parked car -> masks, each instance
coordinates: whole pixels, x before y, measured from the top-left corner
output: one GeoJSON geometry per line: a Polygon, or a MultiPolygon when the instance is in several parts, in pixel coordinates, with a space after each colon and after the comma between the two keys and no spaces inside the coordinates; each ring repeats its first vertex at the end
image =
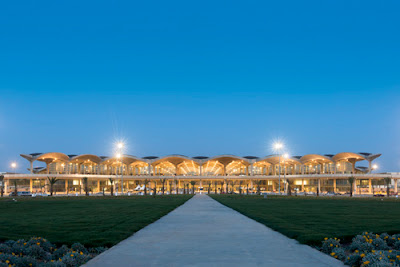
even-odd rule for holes
{"type": "Polygon", "coordinates": [[[20,191],[19,193],[18,191],[16,195],[15,192],[12,192],[8,195],[11,196],[32,196],[31,192],[27,191],[20,191]]]}
{"type": "Polygon", "coordinates": [[[32,194],[32,197],[45,197],[50,196],[46,193],[35,193],[37,194],[32,194]]]}

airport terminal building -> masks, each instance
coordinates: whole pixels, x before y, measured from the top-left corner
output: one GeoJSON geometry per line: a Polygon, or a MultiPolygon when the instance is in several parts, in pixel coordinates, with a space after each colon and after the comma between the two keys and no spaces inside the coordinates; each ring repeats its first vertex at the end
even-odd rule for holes
{"type": "Polygon", "coordinates": [[[397,194],[397,176],[392,174],[379,174],[373,173],[373,161],[382,154],[344,152],[336,154],[311,154],[300,156],[286,157],[282,155],[270,155],[265,157],[225,155],[210,157],[201,156],[191,157],[180,155],[138,157],[129,155],[120,155],[116,157],[97,156],[92,154],[72,155],[57,152],[43,153],[21,154],[23,158],[29,161],[28,174],[15,174],[9,173],[4,175],[4,184],[6,193],[15,189],[15,185],[21,190],[26,190],[32,192],[49,192],[48,177],[58,179],[54,187],[57,194],[64,194],[82,192],[82,178],[87,177],[91,193],[110,192],[112,186],[115,192],[135,192],[147,179],[149,188],[156,188],[161,191],[161,180],[166,179],[164,185],[166,192],[177,192],[190,182],[195,183],[195,190],[199,191],[224,192],[254,191],[257,184],[263,192],[277,192],[280,187],[282,192],[286,190],[289,182],[295,192],[350,192],[350,186],[348,179],[351,175],[357,179],[354,185],[354,193],[370,194],[382,187],[384,178],[389,176],[392,180],[392,192],[397,194]],[[368,162],[368,167],[360,167],[356,165],[361,161],[368,162]],[[46,167],[33,167],[37,161],[46,167]]]}

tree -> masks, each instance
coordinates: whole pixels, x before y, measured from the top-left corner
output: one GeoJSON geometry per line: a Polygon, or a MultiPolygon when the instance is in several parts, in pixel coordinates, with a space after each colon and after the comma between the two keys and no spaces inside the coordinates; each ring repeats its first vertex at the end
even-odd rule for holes
{"type": "Polygon", "coordinates": [[[154,185],[153,192],[153,196],[155,199],[157,192],[157,184],[155,180],[154,185]]]}
{"type": "Polygon", "coordinates": [[[83,177],[82,180],[84,188],[85,194],[87,196],[89,196],[89,192],[88,179],[87,177],[83,177]]]}
{"type": "Polygon", "coordinates": [[[113,178],[109,178],[110,186],[111,184],[110,191],[111,196],[115,195],[114,194],[114,190],[113,185],[114,181],[113,178]]]}
{"type": "Polygon", "coordinates": [[[214,181],[214,193],[217,194],[218,181],[214,181]]]}
{"type": "Polygon", "coordinates": [[[48,181],[50,185],[50,196],[53,196],[54,186],[54,184],[59,180],[55,177],[47,177],[48,181]]]}
{"type": "Polygon", "coordinates": [[[239,195],[242,195],[242,188],[243,182],[241,179],[239,182],[239,195]]]}
{"type": "Polygon", "coordinates": [[[355,181],[355,177],[349,177],[348,180],[350,184],[350,197],[354,196],[353,195],[353,186],[355,181]]]}
{"type": "Polygon", "coordinates": [[[160,178],[160,182],[162,183],[162,195],[164,195],[165,189],[166,178],[162,178],[161,180],[160,178]]]}
{"type": "Polygon", "coordinates": [[[147,195],[147,185],[149,184],[150,180],[149,179],[145,179],[143,183],[144,185],[144,195],[147,195]]]}
{"type": "Polygon", "coordinates": [[[235,185],[236,185],[235,181],[231,181],[231,192],[229,193],[234,194],[235,189],[235,185]]]}
{"type": "Polygon", "coordinates": [[[177,196],[179,193],[179,183],[178,179],[175,178],[174,180],[176,192],[177,196]]]}
{"type": "Polygon", "coordinates": [[[210,194],[212,182],[210,180],[207,182],[208,188],[208,194],[210,194]]]}
{"type": "Polygon", "coordinates": [[[291,193],[292,187],[291,189],[293,181],[288,179],[287,180],[287,191],[288,189],[287,194],[289,196],[291,196],[292,191],[291,193]]]}
{"type": "Polygon", "coordinates": [[[13,180],[14,186],[14,192],[15,196],[18,196],[17,181],[16,179],[13,180]]]}
{"type": "Polygon", "coordinates": [[[225,181],[221,181],[220,195],[221,194],[225,193],[224,192],[224,187],[225,181]]]}
{"type": "Polygon", "coordinates": [[[386,177],[385,179],[384,177],[384,181],[386,186],[387,197],[389,197],[390,193],[390,189],[391,179],[390,177],[386,177]]]}
{"type": "Polygon", "coordinates": [[[194,189],[194,187],[196,183],[196,181],[191,181],[190,183],[192,186],[192,194],[194,194],[195,187],[194,189]]]}
{"type": "Polygon", "coordinates": [[[1,184],[0,189],[0,194],[2,198],[4,194],[4,175],[0,175],[0,180],[1,184]]]}
{"type": "Polygon", "coordinates": [[[246,187],[246,195],[250,194],[249,193],[249,185],[247,182],[246,187]]]}
{"type": "Polygon", "coordinates": [[[257,187],[257,195],[260,195],[261,193],[260,188],[261,190],[260,186],[261,188],[261,180],[256,180],[255,183],[257,187]]]}
{"type": "Polygon", "coordinates": [[[169,193],[172,194],[172,184],[173,184],[172,180],[169,180],[169,193]]]}

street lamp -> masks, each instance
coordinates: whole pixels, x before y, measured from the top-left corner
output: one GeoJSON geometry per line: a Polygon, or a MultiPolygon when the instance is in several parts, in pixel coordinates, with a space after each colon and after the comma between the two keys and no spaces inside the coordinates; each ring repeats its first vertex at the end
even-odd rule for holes
{"type": "Polygon", "coordinates": [[[372,170],[374,170],[378,169],[378,165],[377,164],[373,164],[372,166],[372,170]]]}
{"type": "Polygon", "coordinates": [[[283,147],[283,144],[280,142],[275,142],[273,145],[275,151],[278,152],[279,152],[279,195],[281,192],[281,155],[280,153],[283,147]]]}

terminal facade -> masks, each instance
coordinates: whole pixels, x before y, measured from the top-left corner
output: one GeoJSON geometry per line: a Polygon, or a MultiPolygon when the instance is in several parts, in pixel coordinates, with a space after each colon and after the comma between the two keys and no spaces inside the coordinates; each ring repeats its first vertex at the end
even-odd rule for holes
{"type": "MultiPolygon", "coordinates": [[[[257,183],[263,192],[277,192],[280,188],[283,193],[290,183],[292,189],[299,192],[349,192],[350,188],[348,180],[350,176],[355,177],[356,181],[354,185],[355,193],[370,194],[382,187],[382,181],[388,174],[373,174],[373,161],[382,154],[344,152],[336,154],[310,154],[302,156],[286,157],[282,155],[271,155],[264,157],[225,155],[210,157],[201,156],[195,157],[189,157],[181,155],[171,155],[163,157],[150,156],[141,158],[129,155],[120,155],[116,157],[97,156],[92,154],[72,155],[57,152],[43,153],[21,154],[29,163],[28,174],[6,174],[4,178],[5,191],[8,192],[15,189],[15,183],[20,190],[26,190],[32,192],[49,192],[48,177],[58,179],[54,187],[56,192],[60,194],[82,192],[82,178],[88,178],[90,191],[94,193],[111,191],[111,185],[115,192],[135,192],[147,179],[149,188],[161,189],[163,178],[165,191],[172,193],[181,190],[189,182],[195,183],[195,191],[202,191],[225,192],[254,191],[257,183]],[[369,167],[360,167],[356,165],[362,161],[366,161],[369,167]],[[36,161],[44,163],[44,167],[33,167],[36,161]]],[[[393,192],[397,194],[397,176],[389,175],[392,179],[393,192]]]]}

